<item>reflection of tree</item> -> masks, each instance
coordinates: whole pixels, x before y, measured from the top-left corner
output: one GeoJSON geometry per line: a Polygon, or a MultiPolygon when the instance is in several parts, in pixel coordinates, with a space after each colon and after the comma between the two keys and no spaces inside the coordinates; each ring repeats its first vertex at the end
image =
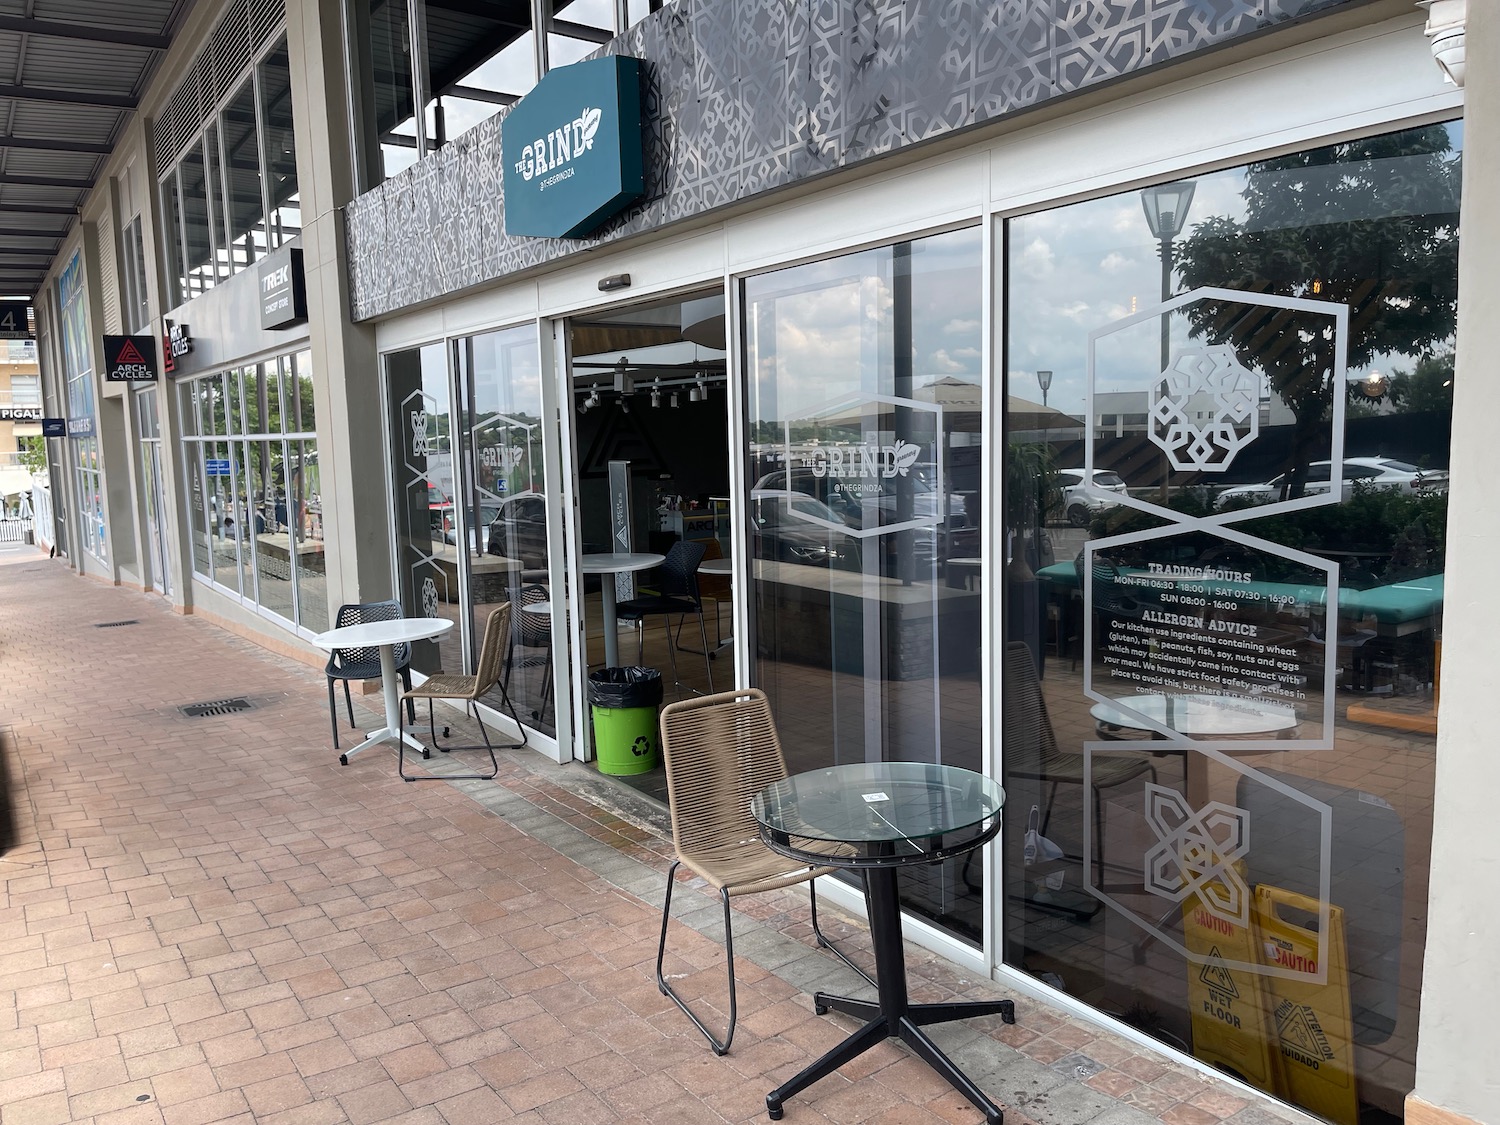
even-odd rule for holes
{"type": "MultiPolygon", "coordinates": [[[[1242,194],[1247,210],[1243,221],[1221,215],[1203,220],[1179,245],[1178,260],[1183,284],[1190,289],[1207,285],[1347,304],[1350,311],[1348,363],[1353,368],[1368,366],[1378,354],[1423,352],[1451,338],[1456,320],[1458,211],[1460,168],[1445,127],[1434,126],[1343,143],[1251,164],[1242,194]]],[[[1329,415],[1334,393],[1334,329],[1300,313],[1237,303],[1202,302],[1188,309],[1192,334],[1215,344],[1230,344],[1246,367],[1261,369],[1296,418],[1286,469],[1285,497],[1301,496],[1316,434],[1329,415]]]]}
{"type": "Polygon", "coordinates": [[[1399,369],[1392,371],[1388,397],[1399,411],[1406,413],[1433,412],[1451,415],[1453,403],[1454,356],[1451,351],[1421,357],[1411,372],[1399,369]]]}

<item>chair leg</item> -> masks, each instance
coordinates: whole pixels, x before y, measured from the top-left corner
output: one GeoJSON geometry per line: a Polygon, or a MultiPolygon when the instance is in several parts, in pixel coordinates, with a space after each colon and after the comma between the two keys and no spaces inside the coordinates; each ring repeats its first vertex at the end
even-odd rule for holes
{"type": "Polygon", "coordinates": [[[702,641],[709,694],[713,694],[714,690],[712,674],[712,665],[706,638],[706,625],[700,603],[698,615],[701,641],[702,641]]]}
{"type": "Polygon", "coordinates": [[[675,876],[680,861],[674,861],[668,871],[656,968],[656,978],[659,990],[676,1004],[709,1041],[716,1055],[726,1055],[732,1041],[737,1017],[737,1003],[733,959],[733,944],[729,897],[726,889],[719,890],[724,914],[726,959],[728,971],[729,1009],[728,1027],[723,1040],[717,1039],[704,1023],[666,981],[663,970],[666,941],[675,876]]]}
{"type": "Polygon", "coordinates": [[[809,880],[811,922],[817,944],[831,952],[872,986],[878,988],[875,979],[823,934],[818,919],[815,879],[809,880]]]}
{"type": "Polygon", "coordinates": [[[352,700],[348,679],[343,681],[344,692],[346,699],[346,705],[348,712],[351,728],[356,726],[352,710],[352,700]]]}
{"type": "MultiPolygon", "coordinates": [[[[412,689],[412,683],[410,665],[401,668],[400,672],[403,684],[404,692],[409,693],[412,689]]],[[[408,714],[408,721],[415,726],[415,704],[413,699],[407,697],[405,704],[408,714]]]]}
{"type": "Polygon", "coordinates": [[[327,677],[330,716],[332,728],[334,748],[339,749],[335,692],[335,680],[331,677],[327,677]]]}

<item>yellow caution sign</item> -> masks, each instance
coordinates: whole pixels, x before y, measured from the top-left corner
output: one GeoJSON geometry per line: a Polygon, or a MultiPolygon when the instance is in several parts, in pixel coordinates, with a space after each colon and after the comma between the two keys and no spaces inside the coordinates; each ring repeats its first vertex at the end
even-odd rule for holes
{"type": "Polygon", "coordinates": [[[1184,902],[1184,938],[1187,949],[1207,962],[1188,961],[1188,991],[1192,1036],[1192,1052],[1196,1057],[1268,1092],[1275,1092],[1277,1073],[1274,1049],[1275,1034],[1268,1016],[1267,996],[1262,974],[1239,967],[1230,968],[1226,961],[1253,965],[1259,962],[1253,927],[1227,920],[1205,908],[1196,894],[1184,902]]]}
{"type": "MultiPolygon", "coordinates": [[[[1279,1046],[1279,1093],[1289,1100],[1340,1125],[1359,1125],[1343,909],[1330,905],[1328,927],[1321,952],[1325,959],[1326,983],[1320,984],[1269,974],[1266,979],[1279,1046]]],[[[1309,973],[1318,973],[1319,934],[1282,916],[1282,907],[1317,916],[1322,906],[1317,899],[1261,884],[1255,888],[1254,922],[1262,963],[1309,973]]]]}

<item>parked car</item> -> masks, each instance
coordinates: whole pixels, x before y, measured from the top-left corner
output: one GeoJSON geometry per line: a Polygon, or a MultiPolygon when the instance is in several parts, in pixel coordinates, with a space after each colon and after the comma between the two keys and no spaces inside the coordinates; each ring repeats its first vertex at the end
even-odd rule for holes
{"type": "MultiPolygon", "coordinates": [[[[1428,494],[1447,492],[1449,475],[1445,469],[1421,469],[1409,463],[1389,458],[1371,457],[1351,457],[1343,460],[1343,474],[1346,491],[1350,486],[1394,489],[1407,494],[1428,494]]],[[[1280,499],[1286,475],[1281,474],[1264,483],[1235,486],[1224,490],[1215,499],[1215,508],[1271,503],[1280,499]]],[[[1331,486],[1331,460],[1311,462],[1305,479],[1304,495],[1328,494],[1331,486]]]]}
{"type": "Polygon", "coordinates": [[[499,502],[498,509],[489,524],[487,546],[488,554],[516,559],[522,563],[523,571],[544,570],[547,565],[547,530],[546,501],[542,494],[528,491],[515,494],[499,502]]]}
{"type": "MultiPolygon", "coordinates": [[[[1068,523],[1075,527],[1086,527],[1094,516],[1100,512],[1118,506],[1119,501],[1092,494],[1085,489],[1085,482],[1090,479],[1083,468],[1066,468],[1057,470],[1057,482],[1061,495],[1061,509],[1068,523]]],[[[1114,494],[1123,494],[1128,490],[1125,482],[1114,470],[1094,469],[1091,478],[1094,489],[1101,489],[1114,494]]]]}
{"type": "Polygon", "coordinates": [[[860,570],[860,556],[857,540],[832,528],[826,528],[793,514],[794,510],[808,516],[834,524],[842,523],[840,516],[825,504],[805,494],[755,490],[751,495],[755,558],[805,565],[860,570]]]}
{"type": "MultiPolygon", "coordinates": [[[[819,476],[810,467],[800,466],[790,470],[782,469],[765,474],[755,482],[754,489],[760,491],[790,491],[803,493],[822,502],[852,524],[860,524],[863,518],[865,498],[846,492],[843,478],[832,474],[819,476]]],[[[936,475],[931,466],[918,464],[912,467],[903,479],[911,484],[913,513],[917,518],[942,514],[946,519],[962,518],[965,510],[962,496],[950,493],[946,498],[939,497],[936,486],[936,475]]],[[[879,481],[880,490],[874,497],[883,523],[894,519],[897,501],[893,477],[879,481]]]]}

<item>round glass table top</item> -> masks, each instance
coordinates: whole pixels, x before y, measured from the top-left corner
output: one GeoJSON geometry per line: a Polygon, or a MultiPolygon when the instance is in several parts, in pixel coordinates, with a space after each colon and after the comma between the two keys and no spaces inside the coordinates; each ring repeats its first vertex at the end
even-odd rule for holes
{"type": "Polygon", "coordinates": [[[806,841],[806,850],[826,857],[825,862],[838,864],[837,852],[825,851],[825,845],[848,845],[850,864],[881,855],[899,864],[903,854],[919,853],[935,858],[929,843],[951,844],[938,838],[962,832],[971,838],[960,847],[976,846],[996,826],[1005,795],[994,780],[963,768],[928,763],[890,762],[843,765],[801,773],[766,787],[752,799],[752,813],[772,846],[796,850],[797,841],[806,841]]]}

